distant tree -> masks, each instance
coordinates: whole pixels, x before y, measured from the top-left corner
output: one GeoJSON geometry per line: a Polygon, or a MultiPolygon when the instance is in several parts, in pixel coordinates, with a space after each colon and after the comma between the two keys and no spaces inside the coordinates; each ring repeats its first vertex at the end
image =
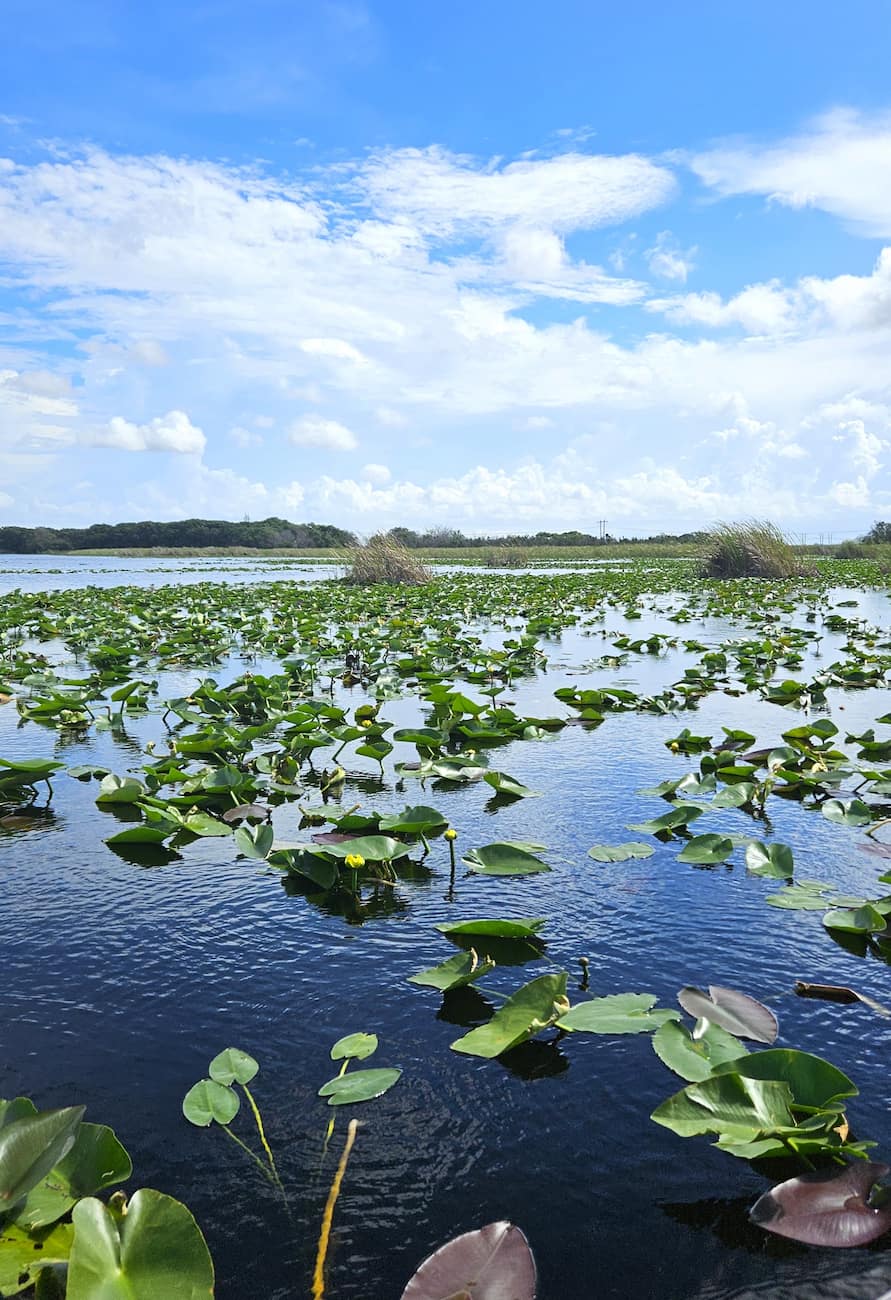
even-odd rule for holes
{"type": "Polygon", "coordinates": [[[891,523],[883,521],[878,521],[873,524],[871,528],[861,539],[864,543],[886,543],[891,542],[891,523]]]}

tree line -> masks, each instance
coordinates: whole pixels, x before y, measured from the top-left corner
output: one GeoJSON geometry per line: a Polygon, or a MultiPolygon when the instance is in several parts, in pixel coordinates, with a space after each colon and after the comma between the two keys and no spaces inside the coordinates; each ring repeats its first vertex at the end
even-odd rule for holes
{"type": "Polygon", "coordinates": [[[240,521],[194,519],[166,522],[145,521],[113,524],[95,524],[85,528],[0,527],[0,553],[16,554],[61,553],[81,550],[139,548],[249,548],[253,549],[346,547],[356,542],[354,534],[329,524],[305,523],[296,524],[280,518],[271,517],[261,521],[240,521]]]}

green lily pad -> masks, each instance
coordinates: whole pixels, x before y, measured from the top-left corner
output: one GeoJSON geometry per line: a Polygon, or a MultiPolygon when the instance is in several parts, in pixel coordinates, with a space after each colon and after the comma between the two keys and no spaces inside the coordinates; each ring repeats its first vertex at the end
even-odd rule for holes
{"type": "Polygon", "coordinates": [[[495,771],[487,771],[483,777],[484,781],[492,787],[498,795],[515,799],[538,796],[542,792],[531,789],[506,773],[495,771]]]}
{"type": "Polygon", "coordinates": [[[378,1049],[378,1036],[364,1032],[356,1032],[341,1038],[331,1048],[330,1055],[332,1060],[355,1059],[365,1059],[369,1057],[378,1049]]]}
{"type": "Polygon", "coordinates": [[[354,1104],[374,1099],[382,1095],[395,1085],[403,1072],[399,1068],[379,1068],[355,1071],[334,1078],[325,1083],[319,1090],[318,1096],[328,1098],[328,1106],[336,1106],[354,1104]]]}
{"type": "Polygon", "coordinates": [[[534,938],[546,922],[545,918],[494,919],[481,918],[462,922],[437,924],[434,928],[447,935],[478,935],[502,938],[525,939],[534,938]]]}
{"type": "Polygon", "coordinates": [[[495,967],[495,962],[487,958],[480,962],[477,953],[472,949],[467,952],[459,952],[436,966],[422,971],[408,978],[409,982],[424,986],[432,987],[442,992],[476,982],[495,967]]]}
{"type": "Polygon", "coordinates": [[[653,855],[655,851],[653,847],[642,842],[632,841],[613,846],[607,845],[594,845],[587,851],[587,855],[596,861],[603,863],[618,863],[633,859],[644,859],[653,855]]]}
{"type": "Polygon", "coordinates": [[[211,1300],[214,1287],[213,1265],[202,1234],[188,1208],[172,1198],[150,1189],[141,1189],[132,1196],[124,1216],[117,1215],[95,1198],[83,1198],[73,1210],[74,1239],[70,1257],[66,1296],[70,1300],[148,1300],[211,1300]]]}
{"type": "Polygon", "coordinates": [[[230,1087],[211,1079],[203,1079],[194,1085],[185,1096],[182,1105],[183,1114],[189,1122],[199,1127],[208,1127],[214,1121],[223,1125],[229,1124],[238,1112],[240,1105],[239,1096],[230,1087]]]}
{"type": "Polygon", "coordinates": [[[716,1024],[709,1023],[703,1033],[695,1035],[686,1025],[676,1021],[668,1021],[659,1027],[653,1037],[653,1048],[657,1056],[673,1071],[689,1082],[702,1081],[710,1076],[718,1064],[738,1058],[747,1054],[747,1050],[737,1038],[716,1024]]]}
{"type": "Polygon", "coordinates": [[[234,1082],[244,1085],[250,1082],[259,1071],[259,1064],[254,1058],[244,1051],[234,1048],[227,1048],[216,1056],[209,1066],[210,1079],[224,1085],[230,1085],[234,1082]]]}
{"type": "Polygon", "coordinates": [[[679,1013],[672,1009],[654,1008],[657,999],[655,994],[622,993],[597,998],[574,1005],[558,1022],[558,1028],[572,1032],[587,1032],[599,1034],[629,1034],[654,1031],[667,1022],[680,1019],[679,1013]]]}
{"type": "Polygon", "coordinates": [[[505,842],[492,844],[469,850],[462,860],[474,873],[496,876],[505,876],[528,875],[552,870],[549,866],[531,852],[510,843],[505,842]]]}
{"type": "Polygon", "coordinates": [[[567,974],[562,973],[540,976],[523,986],[500,1007],[489,1022],[472,1030],[451,1044],[452,1049],[461,1053],[491,1059],[516,1046],[553,1024],[570,1009],[566,995],[567,974]]]}
{"type": "Polygon", "coordinates": [[[732,840],[719,834],[709,833],[692,837],[678,855],[678,861],[700,865],[712,865],[725,862],[733,851],[734,846],[732,840]]]}
{"type": "Polygon", "coordinates": [[[745,860],[747,870],[753,874],[769,878],[784,879],[791,879],[793,875],[794,863],[792,850],[789,846],[778,842],[766,843],[757,840],[750,843],[746,849],[745,860]]]}

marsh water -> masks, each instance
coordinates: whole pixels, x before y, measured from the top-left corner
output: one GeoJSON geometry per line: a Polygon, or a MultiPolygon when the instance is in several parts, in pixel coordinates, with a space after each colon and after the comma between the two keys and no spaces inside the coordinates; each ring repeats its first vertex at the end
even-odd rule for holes
{"type": "MultiPolygon", "coordinates": [[[[778,882],[749,876],[737,851],[730,864],[701,869],[677,862],[677,846],[657,841],[649,859],[603,865],[586,856],[590,846],[639,838],[625,828],[666,808],[639,790],[698,767],[698,758],[670,753],[665,742],[685,725],[704,735],[744,727],[767,746],[809,715],[756,697],[718,692],[682,716],[610,715],[595,731],[572,725],[537,742],[501,745],[491,763],[542,794],[495,807],[488,786],[396,790],[391,769],[344,754],[350,801],[392,812],[412,802],[440,807],[460,832],[459,848],[504,839],[547,843],[553,872],[520,880],[459,876],[450,894],[446,846],[435,840],[425,871],[374,892],[363,909],[347,915],[215,839],[196,839],[168,866],[144,867],[114,854],[103,842],[123,816],[95,804],[96,787],[60,774],[36,813],[0,826],[0,1096],[30,1095],[41,1108],[85,1102],[91,1119],[111,1124],[134,1159],[134,1186],[154,1186],[187,1202],[205,1232],[216,1264],[219,1300],[307,1297],[318,1227],[348,1117],[341,1113],[328,1155],[322,1149],[330,1112],[315,1094],[333,1071],[327,1052],[337,1036],[362,1029],[380,1036],[376,1064],[402,1067],[399,1085],[367,1107],[337,1209],[329,1263],[328,1300],[396,1300],[419,1260],[452,1235],[504,1217],[522,1226],[539,1262],[540,1300],[728,1300],[732,1297],[877,1297],[891,1286],[890,1243],[835,1253],[774,1238],[747,1222],[746,1210],[770,1183],[750,1165],[652,1123],[649,1113],[682,1084],[655,1058],[649,1036],[547,1035],[491,1062],[458,1055],[448,1045],[497,1003],[475,988],[443,997],[405,981],[453,953],[435,924],[478,916],[547,917],[544,953],[520,968],[501,963],[483,984],[502,993],[549,969],[570,971],[570,999],[578,998],[579,958],[588,957],[592,994],[648,990],[670,1007],[682,985],[726,985],[752,993],[778,1014],[782,1044],[825,1055],[861,1088],[849,1109],[858,1132],[878,1140],[877,1159],[891,1154],[891,1022],[865,1007],[796,998],[795,980],[851,985],[891,1005],[891,968],[841,946],[823,929],[820,913],[781,911],[764,903],[778,882]],[[276,1196],[221,1133],[194,1129],[181,1117],[181,1098],[218,1051],[231,1044],[251,1052],[262,1066],[254,1088],[293,1208],[290,1223],[276,1196]]],[[[614,670],[590,666],[621,635],[678,630],[654,608],[637,623],[610,609],[601,625],[571,627],[543,641],[548,667],[515,682],[506,695],[529,713],[564,712],[552,695],[558,686],[612,683],[652,692],[677,679],[688,659],[679,651],[631,658],[614,670]]],[[[56,557],[0,557],[2,591],[199,581],[317,581],[331,575],[316,565],[277,570],[251,562],[60,560],[56,557]]],[[[795,802],[774,799],[768,833],[741,811],[723,811],[720,829],[775,838],[792,847],[800,874],[869,895],[884,864],[859,849],[864,836],[795,802]]],[[[159,709],[127,720],[124,734],[106,730],[74,738],[20,719],[11,703],[0,709],[0,755],[139,771],[146,743],[165,735],[159,709]]],[[[889,710],[887,691],[830,691],[825,710],[843,729],[860,732],[889,710]]],[[[885,591],[836,590],[826,603],[856,600],[858,616],[887,629],[891,604],[885,591]]],[[[209,670],[158,671],[158,700],[184,696],[209,670]]],[[[684,633],[710,645],[741,631],[730,621],[713,618],[686,623],[684,633]]],[[[387,700],[382,713],[398,727],[424,720],[417,697],[387,700]]],[[[275,808],[276,835],[297,839],[297,807],[275,808]]],[[[828,663],[846,635],[827,631],[808,653],[828,663]]],[[[224,685],[249,666],[239,654],[214,667],[212,677],[224,685]]],[[[362,689],[337,686],[336,700],[362,703],[362,689]]],[[[275,672],[277,662],[251,660],[253,672],[275,672]]],[[[46,651],[61,663],[71,657],[57,644],[46,651]]]]}

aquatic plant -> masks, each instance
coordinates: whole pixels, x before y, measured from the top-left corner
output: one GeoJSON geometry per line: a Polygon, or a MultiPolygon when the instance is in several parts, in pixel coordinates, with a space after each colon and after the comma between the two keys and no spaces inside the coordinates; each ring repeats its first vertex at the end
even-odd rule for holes
{"type": "Polygon", "coordinates": [[[429,569],[405,546],[389,533],[377,533],[366,542],[352,547],[345,554],[350,567],[344,581],[351,586],[390,585],[421,585],[427,583],[431,576],[429,569]]]}
{"type": "Polygon", "coordinates": [[[703,576],[717,579],[740,578],[762,578],[777,579],[801,576],[804,571],[803,563],[778,527],[766,520],[751,520],[746,522],[720,523],[710,530],[706,537],[702,567],[703,576]]]}
{"type": "Polygon", "coordinates": [[[127,1197],[119,1190],[105,1203],[95,1193],[128,1180],[132,1172],[131,1159],[109,1127],[85,1122],[83,1105],[39,1112],[29,1099],[0,1100],[0,1296],[13,1297],[36,1286],[40,1300],[94,1300],[99,1295],[120,1300],[197,1300],[214,1296],[213,1264],[201,1231],[186,1206],[168,1195],[142,1188],[127,1197]]]}

